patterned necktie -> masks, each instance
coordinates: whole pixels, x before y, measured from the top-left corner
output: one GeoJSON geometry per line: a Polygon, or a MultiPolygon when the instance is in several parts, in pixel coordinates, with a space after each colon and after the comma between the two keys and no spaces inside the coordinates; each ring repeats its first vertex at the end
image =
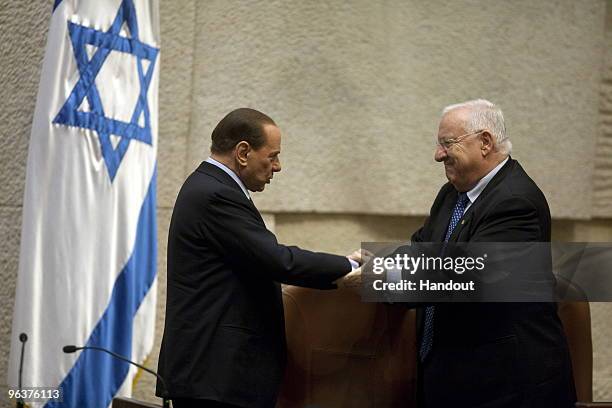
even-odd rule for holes
{"type": "MultiPolygon", "coordinates": [[[[434,333],[433,329],[435,306],[427,306],[425,309],[425,313],[423,333],[419,350],[420,361],[423,362],[432,348],[433,337],[434,333]]],[[[462,217],[469,199],[466,193],[459,193],[456,203],[454,207],[444,241],[443,250],[448,242],[452,233],[459,221],[462,217]]]]}

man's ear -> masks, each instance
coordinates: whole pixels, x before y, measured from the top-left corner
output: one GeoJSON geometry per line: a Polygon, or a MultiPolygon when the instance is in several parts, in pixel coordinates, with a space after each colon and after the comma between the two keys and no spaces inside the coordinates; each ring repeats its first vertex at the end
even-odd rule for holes
{"type": "Polygon", "coordinates": [[[492,135],[487,131],[483,131],[481,135],[481,151],[483,156],[486,156],[493,151],[494,151],[494,139],[492,135]]]}
{"type": "Polygon", "coordinates": [[[251,147],[249,143],[245,141],[241,141],[236,145],[235,149],[235,153],[236,159],[241,167],[246,167],[247,163],[247,157],[251,150],[251,147]]]}

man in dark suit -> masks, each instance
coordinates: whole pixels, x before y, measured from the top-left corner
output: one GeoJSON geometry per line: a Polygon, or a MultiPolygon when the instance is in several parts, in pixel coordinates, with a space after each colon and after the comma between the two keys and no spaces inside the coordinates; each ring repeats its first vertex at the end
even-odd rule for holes
{"type": "Polygon", "coordinates": [[[175,204],[169,232],[168,245],[166,321],[159,359],[159,372],[167,384],[167,390],[158,382],[157,395],[172,399],[175,408],[192,407],[237,407],[274,408],[285,365],[286,347],[282,297],[280,283],[323,289],[336,288],[335,281],[351,271],[352,263],[347,257],[313,252],[279,244],[273,234],[267,230],[259,213],[251,200],[249,191],[262,191],[280,169],[281,132],[272,119],[260,112],[250,109],[237,109],[221,120],[212,133],[211,157],[202,163],[187,179],[181,189],[175,204]]]}
{"type": "MultiPolygon", "coordinates": [[[[420,377],[420,407],[512,408],[531,407],[570,408],[576,400],[567,343],[554,303],[440,303],[423,307],[420,311],[419,345],[420,377]]],[[[551,239],[551,219],[548,204],[543,194],[517,161],[510,158],[511,145],[506,135],[502,112],[496,105],[484,100],[477,100],[447,107],[444,111],[439,126],[435,160],[444,164],[448,180],[436,197],[424,226],[411,237],[413,242],[547,242],[551,239]]]]}

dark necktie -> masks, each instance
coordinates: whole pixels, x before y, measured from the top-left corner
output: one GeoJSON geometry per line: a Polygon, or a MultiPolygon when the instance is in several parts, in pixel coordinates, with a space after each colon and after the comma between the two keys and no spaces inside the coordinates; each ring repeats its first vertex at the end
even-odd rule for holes
{"type": "MultiPolygon", "coordinates": [[[[435,306],[427,306],[425,309],[425,314],[423,332],[419,352],[420,361],[423,362],[432,348],[433,337],[434,333],[433,329],[435,306]]],[[[466,193],[459,193],[456,204],[455,204],[444,240],[443,251],[449,241],[451,234],[462,217],[469,199],[466,193]]]]}

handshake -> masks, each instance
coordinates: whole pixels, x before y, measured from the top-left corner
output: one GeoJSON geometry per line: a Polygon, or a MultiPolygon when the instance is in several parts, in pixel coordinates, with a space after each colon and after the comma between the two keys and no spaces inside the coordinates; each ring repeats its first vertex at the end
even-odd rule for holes
{"type": "Polygon", "coordinates": [[[346,257],[360,265],[359,268],[353,270],[346,275],[342,277],[335,281],[335,282],[339,289],[346,289],[353,290],[357,291],[361,286],[362,282],[362,269],[363,265],[369,261],[372,256],[371,252],[361,249],[355,251],[351,254],[346,257]]]}

